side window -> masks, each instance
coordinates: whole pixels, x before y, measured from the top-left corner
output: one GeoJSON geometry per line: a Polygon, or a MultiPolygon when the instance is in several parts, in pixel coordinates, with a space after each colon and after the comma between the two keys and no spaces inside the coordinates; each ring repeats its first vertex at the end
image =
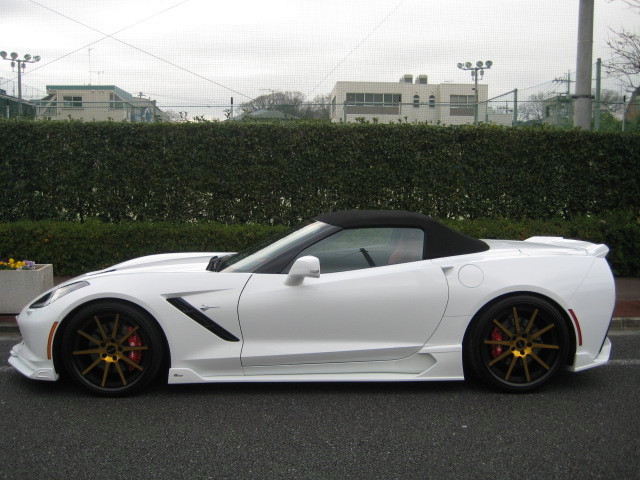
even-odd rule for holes
{"type": "Polygon", "coordinates": [[[383,228],[358,228],[342,230],[322,240],[300,252],[297,258],[308,255],[313,255],[320,259],[321,273],[332,273],[422,260],[424,248],[424,233],[421,229],[398,227],[387,227],[383,228]]]}

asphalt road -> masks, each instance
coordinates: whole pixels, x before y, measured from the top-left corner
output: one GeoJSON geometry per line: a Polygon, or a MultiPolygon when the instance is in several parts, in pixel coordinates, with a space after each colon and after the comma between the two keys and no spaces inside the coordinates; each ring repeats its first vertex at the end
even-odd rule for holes
{"type": "Polygon", "coordinates": [[[640,470],[640,333],[613,335],[613,361],[605,367],[576,374],[563,374],[540,392],[521,395],[500,394],[471,383],[257,384],[172,386],[157,386],[142,395],[121,399],[105,399],[88,396],[69,384],[31,382],[9,368],[6,360],[10,347],[17,339],[0,338],[0,479],[247,479],[347,479],[501,479],[638,478],[640,470]]]}

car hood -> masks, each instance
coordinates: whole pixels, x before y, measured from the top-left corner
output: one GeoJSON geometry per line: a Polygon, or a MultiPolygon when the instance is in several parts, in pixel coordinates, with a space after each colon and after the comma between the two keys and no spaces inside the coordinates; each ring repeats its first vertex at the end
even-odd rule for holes
{"type": "Polygon", "coordinates": [[[90,272],[72,280],[84,279],[101,275],[112,274],[135,273],[174,273],[185,272],[204,271],[211,258],[215,256],[226,256],[235,252],[183,252],[181,253],[172,253],[151,255],[135,258],[109,267],[99,271],[90,272]]]}

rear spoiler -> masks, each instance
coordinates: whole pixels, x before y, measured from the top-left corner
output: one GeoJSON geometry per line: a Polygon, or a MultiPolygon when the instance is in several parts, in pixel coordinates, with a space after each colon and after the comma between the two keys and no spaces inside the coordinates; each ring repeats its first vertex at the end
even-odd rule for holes
{"type": "Polygon", "coordinates": [[[535,243],[554,245],[558,246],[585,250],[587,254],[595,257],[604,258],[610,250],[605,244],[596,244],[589,242],[577,240],[567,239],[563,237],[539,236],[535,236],[527,239],[524,241],[535,243]]]}

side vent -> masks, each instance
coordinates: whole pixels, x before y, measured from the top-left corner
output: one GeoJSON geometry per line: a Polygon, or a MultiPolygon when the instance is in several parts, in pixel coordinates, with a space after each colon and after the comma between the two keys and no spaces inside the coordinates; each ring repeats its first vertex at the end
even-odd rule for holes
{"type": "Polygon", "coordinates": [[[181,297],[167,298],[167,301],[173,306],[193,320],[225,341],[234,342],[239,342],[238,338],[198,310],[182,298],[181,297]]]}

